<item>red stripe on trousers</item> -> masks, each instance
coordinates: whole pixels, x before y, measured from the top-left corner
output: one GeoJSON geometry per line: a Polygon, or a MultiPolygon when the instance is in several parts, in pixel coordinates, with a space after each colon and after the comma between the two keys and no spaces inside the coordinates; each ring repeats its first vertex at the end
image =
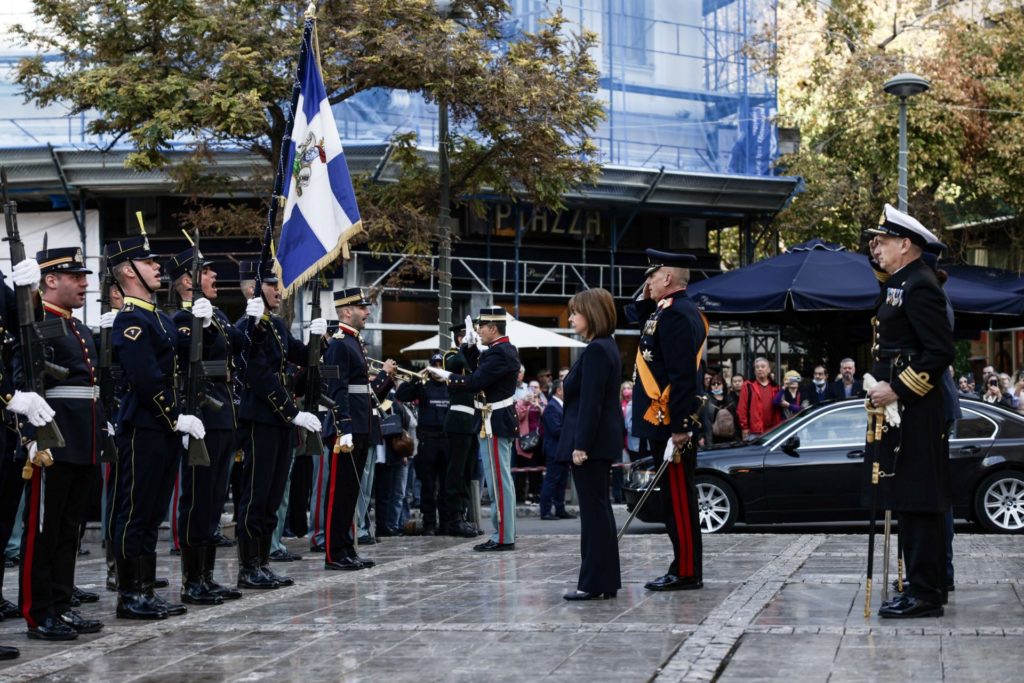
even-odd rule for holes
{"type": "Polygon", "coordinates": [[[504,499],[498,449],[497,438],[492,436],[491,440],[493,448],[494,470],[494,478],[497,495],[498,506],[500,511],[499,516],[499,523],[498,527],[499,543],[505,543],[505,526],[504,499]]]}
{"type": "Polygon", "coordinates": [[[41,491],[41,468],[33,466],[33,473],[30,500],[30,513],[27,527],[23,532],[28,534],[25,556],[22,560],[21,573],[21,589],[22,615],[31,629],[38,625],[31,616],[32,600],[32,573],[34,561],[35,540],[38,532],[39,518],[39,506],[41,491]]]}
{"type": "MultiPolygon", "coordinates": [[[[331,553],[331,531],[333,512],[335,501],[335,486],[337,477],[338,463],[342,454],[333,452],[334,443],[332,442],[330,469],[330,479],[327,502],[328,506],[326,514],[325,547],[325,558],[327,562],[334,562],[331,553]]],[[[335,440],[340,437],[335,437],[335,440]]]]}
{"type": "Polygon", "coordinates": [[[179,468],[179,474],[175,481],[172,503],[172,508],[170,513],[171,521],[171,529],[173,548],[180,548],[178,525],[178,514],[180,491],[180,485],[181,477],[179,468]]]}
{"type": "Polygon", "coordinates": [[[676,527],[681,540],[681,550],[682,560],[680,568],[680,574],[686,577],[694,576],[693,566],[694,562],[692,538],[692,529],[689,511],[688,491],[686,487],[685,472],[685,467],[681,462],[672,466],[676,476],[676,487],[679,495],[675,498],[675,512],[677,520],[682,520],[681,525],[676,527]],[[681,539],[685,539],[685,545],[681,539]]]}

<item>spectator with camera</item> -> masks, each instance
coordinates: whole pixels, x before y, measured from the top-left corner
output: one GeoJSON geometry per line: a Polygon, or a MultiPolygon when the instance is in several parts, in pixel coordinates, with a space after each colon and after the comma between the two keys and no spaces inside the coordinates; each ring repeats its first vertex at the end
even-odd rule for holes
{"type": "Polygon", "coordinates": [[[985,390],[980,399],[989,403],[997,403],[1013,410],[1013,396],[1002,388],[999,376],[995,374],[989,374],[985,380],[985,390]]]}
{"type": "Polygon", "coordinates": [[[732,393],[725,393],[725,382],[721,374],[716,374],[710,379],[708,397],[703,410],[704,442],[705,447],[716,444],[727,443],[737,440],[735,417],[736,401],[732,393]]]}

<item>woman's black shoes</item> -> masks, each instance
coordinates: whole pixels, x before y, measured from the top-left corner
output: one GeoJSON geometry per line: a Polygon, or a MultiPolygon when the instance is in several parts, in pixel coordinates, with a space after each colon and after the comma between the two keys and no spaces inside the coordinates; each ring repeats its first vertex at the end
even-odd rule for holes
{"type": "Polygon", "coordinates": [[[599,600],[612,599],[616,597],[617,591],[598,593],[591,593],[589,592],[576,590],[567,593],[563,595],[563,599],[570,601],[599,600]]]}

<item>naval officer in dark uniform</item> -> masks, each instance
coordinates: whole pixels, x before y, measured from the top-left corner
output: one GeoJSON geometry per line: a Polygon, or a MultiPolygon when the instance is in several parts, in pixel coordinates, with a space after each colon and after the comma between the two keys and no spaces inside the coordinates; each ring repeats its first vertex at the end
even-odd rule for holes
{"type": "MultiPolygon", "coordinates": [[[[883,618],[908,618],[942,616],[945,585],[945,514],[950,504],[949,456],[944,442],[946,425],[942,392],[942,377],[954,358],[953,333],[946,312],[946,299],[934,271],[921,259],[924,248],[938,239],[914,218],[886,204],[878,226],[865,231],[871,235],[870,252],[882,286],[877,307],[872,373],[879,382],[868,391],[868,401],[877,408],[898,402],[901,419],[899,427],[889,426],[874,447],[882,471],[888,475],[879,480],[877,504],[881,508],[898,513],[899,533],[911,582],[904,592],[881,606],[879,613],[883,618]]],[[[865,469],[870,479],[871,459],[865,458],[865,469]]]]}
{"type": "Polygon", "coordinates": [[[449,386],[483,394],[483,399],[475,402],[483,423],[480,436],[484,472],[491,498],[492,518],[495,530],[488,541],[474,546],[475,551],[506,551],[515,549],[515,492],[511,475],[511,462],[514,440],[519,434],[518,420],[514,408],[518,374],[521,366],[517,350],[510,342],[506,333],[507,314],[503,308],[496,306],[481,309],[478,321],[478,333],[480,341],[489,347],[480,353],[474,344],[465,344],[463,350],[471,367],[476,367],[470,375],[456,375],[447,370],[429,367],[427,371],[449,382],[449,386]]]}
{"type": "Polygon", "coordinates": [[[372,303],[360,288],[348,288],[334,293],[334,303],[338,316],[338,330],[330,341],[324,359],[330,379],[327,384],[327,394],[335,403],[331,416],[336,434],[331,457],[326,514],[325,549],[325,569],[349,571],[371,568],[376,563],[357,554],[353,538],[353,520],[360,489],[360,482],[370,447],[381,443],[379,405],[394,385],[393,377],[397,364],[392,360],[387,360],[371,384],[361,332],[365,327],[372,303]]]}
{"type": "Polygon", "coordinates": [[[632,435],[646,441],[656,464],[661,465],[669,441],[681,456],[667,466],[664,476],[669,495],[662,497],[664,518],[673,549],[673,559],[666,574],[645,584],[645,588],[656,592],[702,588],[702,542],[694,478],[696,450],[690,442],[699,426],[703,372],[701,366],[703,349],[707,334],[707,322],[693,302],[686,297],[690,263],[696,260],[694,256],[648,249],[647,254],[650,261],[642,296],[638,306],[643,322],[634,375],[632,435]]]}
{"type": "MultiPolygon", "coordinates": [[[[474,537],[482,533],[468,521],[471,483],[476,467],[478,446],[477,435],[480,430],[480,417],[474,407],[473,392],[457,384],[448,384],[449,408],[445,416],[443,428],[447,439],[448,465],[444,478],[445,487],[443,492],[445,508],[449,518],[444,526],[444,534],[461,537],[474,537]]],[[[466,326],[452,328],[453,346],[443,354],[442,368],[456,375],[465,375],[469,373],[468,362],[460,347],[466,334],[466,326]]]]}

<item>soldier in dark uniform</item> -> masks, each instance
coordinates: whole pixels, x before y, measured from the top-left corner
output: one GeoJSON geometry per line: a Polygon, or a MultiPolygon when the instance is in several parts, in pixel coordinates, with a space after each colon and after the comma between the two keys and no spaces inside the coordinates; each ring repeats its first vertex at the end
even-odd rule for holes
{"type": "MultiPolygon", "coordinates": [[[[418,401],[417,448],[413,463],[421,485],[421,512],[423,516],[423,535],[437,535],[439,518],[442,529],[446,527],[451,517],[444,498],[445,476],[448,464],[447,439],[444,432],[444,422],[449,409],[449,389],[445,383],[432,377],[422,381],[412,380],[401,383],[396,392],[397,400],[406,403],[418,401]]],[[[441,367],[443,363],[443,356],[436,352],[430,359],[430,366],[441,367]]]]}
{"type": "MultiPolygon", "coordinates": [[[[941,382],[954,356],[952,329],[946,314],[946,299],[933,270],[920,258],[925,247],[936,240],[932,233],[910,216],[886,204],[879,226],[865,231],[873,236],[869,249],[882,285],[877,310],[872,373],[879,382],[868,391],[868,401],[877,408],[899,401],[901,423],[898,427],[889,425],[873,448],[882,472],[888,475],[881,478],[877,493],[877,506],[898,513],[900,539],[911,583],[904,592],[882,605],[879,614],[887,618],[942,616],[946,585],[945,564],[945,513],[950,504],[949,458],[944,439],[946,427],[941,382]]],[[[873,458],[864,458],[868,481],[873,458]]]]}
{"type": "MultiPolygon", "coordinates": [[[[461,537],[474,537],[482,533],[468,521],[470,501],[470,484],[475,471],[479,446],[477,436],[480,430],[480,419],[474,407],[473,392],[457,384],[449,384],[449,409],[446,414],[443,427],[447,440],[448,466],[444,479],[445,485],[444,494],[446,511],[449,517],[443,531],[449,535],[461,537]]],[[[443,354],[442,368],[456,375],[462,376],[470,373],[468,362],[460,347],[467,330],[463,325],[452,330],[454,345],[443,354]]]]}
{"type": "MultiPolygon", "coordinates": [[[[213,578],[217,544],[216,534],[227,491],[227,476],[235,450],[234,437],[238,422],[231,392],[231,378],[233,370],[233,354],[241,350],[245,334],[233,325],[222,310],[214,308],[211,324],[204,330],[203,349],[204,373],[208,383],[207,394],[221,404],[219,409],[212,405],[203,406],[201,417],[206,430],[205,443],[210,459],[210,466],[183,465],[181,479],[181,495],[177,512],[182,574],[181,600],[193,604],[220,604],[225,599],[239,599],[242,595],[239,591],[216,583],[213,578]]],[[[192,324],[192,277],[195,249],[190,248],[170,259],[168,270],[182,307],[172,317],[180,335],[190,336],[192,324]]],[[[201,272],[203,296],[212,301],[217,298],[217,272],[204,260],[201,272]]],[[[252,297],[247,304],[246,315],[259,320],[264,314],[264,305],[261,297],[252,297]]]]}
{"type": "MultiPolygon", "coordinates": [[[[67,446],[49,449],[54,463],[44,470],[41,464],[33,467],[25,508],[20,570],[20,602],[30,638],[49,640],[71,640],[81,633],[96,633],[104,627],[101,622],[84,618],[71,607],[79,532],[96,472],[105,419],[98,398],[94,366],[97,356],[92,334],[88,327],[72,316],[72,310],[83,307],[87,285],[83,255],[80,248],[72,247],[38,252],[37,257],[42,273],[41,294],[44,319],[64,319],[68,334],[48,342],[48,360],[68,370],[67,378],[60,382],[46,376],[46,399],[56,413],[54,418],[64,437],[67,446]]],[[[36,463],[41,459],[35,448],[34,428],[28,427],[25,434],[30,461],[36,463]]]]}
{"type": "Polygon", "coordinates": [[[359,288],[348,288],[334,293],[334,303],[339,319],[338,330],[331,340],[324,358],[324,365],[337,368],[336,377],[327,382],[327,394],[335,403],[331,418],[334,423],[335,439],[330,462],[325,535],[325,569],[350,571],[371,568],[375,563],[358,555],[352,536],[353,519],[360,490],[360,480],[365,467],[369,448],[380,443],[380,418],[376,407],[388,394],[394,384],[395,361],[387,359],[372,384],[369,380],[369,372],[360,332],[364,329],[372,303],[359,288]]]}
{"type": "MultiPolygon", "coordinates": [[[[154,306],[153,297],[160,284],[160,267],[144,236],[117,241],[107,247],[107,262],[124,296],[124,305],[113,321],[112,345],[124,374],[126,389],[120,408],[116,438],[118,450],[118,481],[115,492],[113,529],[112,534],[118,574],[117,617],[134,619],[161,619],[186,612],[184,605],[168,603],[154,592],[158,530],[167,509],[180,462],[183,435],[203,439],[205,431],[200,417],[180,414],[181,401],[175,383],[179,356],[187,351],[188,339],[179,336],[172,319],[154,306]]],[[[193,304],[194,314],[204,319],[212,316],[212,307],[208,300],[201,299],[193,304]]]]}
{"type": "MultiPolygon", "coordinates": [[[[268,268],[262,278],[262,296],[270,310],[262,319],[267,328],[260,366],[254,366],[252,356],[247,360],[238,417],[243,452],[241,483],[237,527],[239,562],[238,587],[266,589],[294,585],[292,578],[274,573],[269,562],[271,539],[277,524],[277,511],[282,501],[289,472],[296,427],[316,432],[321,432],[321,421],[313,414],[297,408],[287,387],[286,372],[288,363],[302,366],[309,362],[305,344],[291,335],[283,319],[274,314],[281,300],[277,277],[268,268]]],[[[259,294],[255,290],[255,279],[259,264],[258,260],[240,263],[240,275],[243,295],[250,299],[259,294]]],[[[326,319],[318,318],[310,322],[310,334],[319,337],[326,332],[326,319]]],[[[241,330],[248,328],[249,320],[246,315],[235,324],[241,330]]]]}
{"type": "Polygon", "coordinates": [[[688,445],[699,427],[703,371],[701,365],[702,352],[707,334],[707,321],[685,293],[689,278],[689,265],[696,259],[691,255],[647,249],[650,265],[647,269],[642,301],[638,302],[639,319],[643,321],[634,375],[632,435],[646,442],[656,464],[660,466],[670,441],[681,457],[667,465],[663,489],[670,493],[662,497],[664,518],[673,549],[673,560],[666,574],[645,584],[645,588],[655,591],[698,589],[702,587],[702,544],[694,475],[697,451],[688,445]]]}
{"type": "Polygon", "coordinates": [[[515,494],[511,474],[511,462],[514,440],[519,434],[519,424],[514,405],[518,374],[521,365],[517,351],[506,335],[507,314],[503,308],[495,306],[481,309],[478,321],[480,339],[489,348],[480,354],[475,345],[466,344],[463,350],[470,365],[476,367],[470,375],[454,375],[451,371],[435,368],[427,368],[431,373],[448,381],[450,387],[461,388],[475,393],[482,392],[484,398],[475,405],[481,412],[483,427],[480,434],[480,446],[483,450],[484,471],[491,497],[492,517],[495,531],[489,540],[473,547],[477,551],[498,551],[515,550],[515,494]]]}

